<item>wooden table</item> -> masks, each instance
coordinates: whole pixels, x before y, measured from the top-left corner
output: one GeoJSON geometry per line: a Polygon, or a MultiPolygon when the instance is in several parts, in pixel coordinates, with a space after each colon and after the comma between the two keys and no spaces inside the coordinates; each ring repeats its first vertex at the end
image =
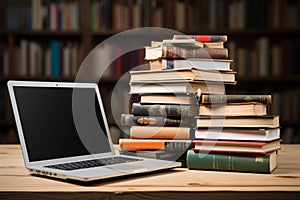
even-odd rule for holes
{"type": "Polygon", "coordinates": [[[80,185],[73,183],[38,177],[28,175],[27,171],[24,167],[21,151],[19,145],[0,145],[0,199],[73,199],[123,199],[127,199],[131,200],[140,199],[153,199],[157,200],[170,199],[182,199],[186,200],[193,199],[253,199],[295,199],[300,200],[300,145],[282,145],[282,149],[279,153],[278,158],[278,168],[271,174],[238,173],[228,172],[189,170],[185,168],[178,168],[169,171],[129,177],[118,178],[100,181],[89,185],[80,185]]]}

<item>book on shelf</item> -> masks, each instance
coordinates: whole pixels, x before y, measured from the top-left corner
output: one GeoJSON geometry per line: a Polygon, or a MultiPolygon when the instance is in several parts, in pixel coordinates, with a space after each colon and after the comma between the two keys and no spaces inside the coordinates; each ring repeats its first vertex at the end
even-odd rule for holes
{"type": "Polygon", "coordinates": [[[259,103],[255,102],[249,102],[245,103],[237,103],[217,104],[203,104],[199,105],[199,115],[204,116],[259,116],[266,115],[267,113],[267,108],[266,104],[259,103]]]}
{"type": "Polygon", "coordinates": [[[222,140],[229,140],[250,141],[269,141],[276,140],[280,138],[280,128],[268,129],[247,129],[243,128],[237,129],[230,128],[226,129],[220,128],[222,129],[210,128],[208,129],[197,129],[195,132],[195,138],[198,139],[206,139],[211,140],[215,139],[222,140]]]}
{"type": "Polygon", "coordinates": [[[217,140],[195,139],[193,140],[194,146],[193,151],[198,152],[210,152],[227,153],[260,154],[265,154],[273,151],[280,150],[280,144],[281,140],[275,140],[266,142],[264,141],[244,141],[222,140],[217,140]]]}
{"type": "Polygon", "coordinates": [[[278,128],[279,126],[279,116],[277,115],[266,115],[264,116],[197,116],[196,119],[196,124],[197,128],[219,127],[228,128],[278,128]]]}
{"type": "Polygon", "coordinates": [[[217,59],[228,59],[228,49],[226,48],[212,48],[192,47],[188,47],[168,46],[161,46],[157,47],[145,47],[145,59],[147,60],[151,60],[163,58],[171,58],[175,59],[184,58],[196,58],[217,59]]]}
{"type": "Polygon", "coordinates": [[[141,116],[130,114],[122,114],[121,117],[121,125],[124,126],[159,126],[164,127],[162,126],[173,127],[190,127],[191,123],[192,123],[190,119],[191,118],[172,118],[157,116],[141,116]]]}
{"type": "Polygon", "coordinates": [[[199,42],[226,42],[227,40],[227,36],[225,35],[174,35],[173,38],[175,40],[179,40],[184,39],[182,40],[189,39],[193,39],[199,42]]]}
{"type": "Polygon", "coordinates": [[[201,90],[202,95],[203,94],[224,94],[225,92],[225,87],[222,83],[216,82],[193,81],[158,81],[154,82],[156,81],[141,81],[135,82],[131,81],[130,84],[130,94],[151,94],[155,91],[156,94],[173,93],[180,94],[193,94],[198,91],[196,90],[201,90]]]}
{"type": "Polygon", "coordinates": [[[196,106],[192,105],[172,105],[152,104],[147,104],[133,103],[132,106],[132,114],[136,115],[149,116],[159,116],[178,117],[189,117],[194,116],[198,114],[198,110],[196,106]]]}
{"type": "Polygon", "coordinates": [[[203,104],[218,104],[235,103],[256,102],[264,104],[271,104],[272,102],[272,96],[270,95],[228,95],[223,94],[223,95],[206,94],[202,94],[201,97],[200,103],[203,104]]]}
{"type": "Polygon", "coordinates": [[[222,82],[226,84],[236,84],[235,78],[235,74],[237,74],[233,71],[226,71],[206,70],[202,70],[194,68],[183,68],[181,69],[158,70],[150,70],[132,71],[130,72],[131,78],[131,82],[148,81],[203,81],[207,81],[222,82]]]}
{"type": "Polygon", "coordinates": [[[191,139],[191,134],[193,134],[190,127],[171,127],[163,126],[165,127],[155,126],[133,126],[130,128],[129,137],[132,139],[172,139],[176,140],[191,139]]]}
{"type": "Polygon", "coordinates": [[[188,150],[186,164],[189,169],[205,170],[226,171],[239,172],[262,173],[272,173],[277,167],[277,152],[275,151],[268,153],[264,155],[250,154],[232,154],[210,153],[200,153],[202,152],[197,153],[192,150],[188,150]]]}
{"type": "Polygon", "coordinates": [[[196,68],[204,70],[213,70],[226,71],[230,71],[230,65],[232,62],[232,60],[224,59],[208,59],[194,58],[190,58],[188,59],[164,59],[152,60],[148,63],[150,63],[150,69],[153,70],[163,70],[170,69],[191,68],[196,68]]]}
{"type": "Polygon", "coordinates": [[[120,149],[126,151],[145,151],[143,150],[150,151],[160,150],[171,151],[185,151],[190,148],[191,144],[192,144],[191,140],[175,140],[155,139],[136,139],[120,138],[119,141],[120,149]]]}
{"type": "MultiPolygon", "coordinates": [[[[140,95],[140,103],[143,104],[188,104],[186,105],[192,104],[196,104],[198,101],[197,96],[193,94],[194,95],[182,94],[170,94],[166,93],[162,94],[157,94],[152,93],[148,94],[144,94],[140,95]]],[[[154,89],[153,91],[155,91],[154,89]]]]}

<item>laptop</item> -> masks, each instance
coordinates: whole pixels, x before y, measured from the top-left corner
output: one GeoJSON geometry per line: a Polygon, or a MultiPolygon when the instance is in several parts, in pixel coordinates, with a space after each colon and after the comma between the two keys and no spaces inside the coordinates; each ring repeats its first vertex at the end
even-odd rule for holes
{"type": "Polygon", "coordinates": [[[177,167],[181,166],[181,163],[170,161],[140,157],[121,155],[115,152],[99,91],[97,84],[91,83],[40,82],[38,81],[8,81],[8,88],[18,133],[26,168],[33,174],[58,178],[76,180],[85,182],[126,175],[149,172],[177,167]]]}

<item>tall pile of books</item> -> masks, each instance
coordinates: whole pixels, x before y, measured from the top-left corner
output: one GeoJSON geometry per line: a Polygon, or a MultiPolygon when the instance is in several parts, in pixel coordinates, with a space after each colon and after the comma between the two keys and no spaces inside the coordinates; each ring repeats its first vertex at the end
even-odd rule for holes
{"type": "Polygon", "coordinates": [[[130,95],[139,95],[139,101],[132,103],[131,114],[122,114],[120,123],[124,126],[130,127],[129,138],[121,138],[119,141],[121,153],[125,154],[150,157],[162,159],[179,160],[185,163],[187,150],[191,148],[192,140],[195,138],[196,116],[199,116],[199,110],[198,101],[203,94],[224,94],[225,91],[224,84],[235,84],[235,72],[230,69],[230,64],[232,61],[228,59],[228,50],[224,48],[224,44],[227,40],[227,36],[185,36],[175,35],[173,39],[160,42],[153,41],[150,47],[145,47],[145,59],[150,61],[150,70],[135,71],[131,71],[130,90],[130,95]]]}
{"type": "Polygon", "coordinates": [[[280,148],[280,139],[279,116],[268,115],[267,109],[267,105],[271,103],[271,95],[202,95],[199,106],[199,115],[196,120],[196,125],[197,129],[195,133],[194,148],[187,153],[187,168],[193,169],[231,171],[265,173],[270,173],[276,169],[277,165],[276,157],[277,152],[280,148]]]}

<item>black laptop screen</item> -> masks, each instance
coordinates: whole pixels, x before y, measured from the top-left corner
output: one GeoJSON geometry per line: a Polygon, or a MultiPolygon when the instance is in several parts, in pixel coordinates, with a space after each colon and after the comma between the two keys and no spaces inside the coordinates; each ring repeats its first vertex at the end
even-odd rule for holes
{"type": "Polygon", "coordinates": [[[76,156],[87,155],[97,153],[103,153],[111,151],[99,105],[94,88],[60,88],[38,87],[25,87],[15,86],[14,89],[21,122],[28,155],[30,161],[36,161],[76,156]]]}

